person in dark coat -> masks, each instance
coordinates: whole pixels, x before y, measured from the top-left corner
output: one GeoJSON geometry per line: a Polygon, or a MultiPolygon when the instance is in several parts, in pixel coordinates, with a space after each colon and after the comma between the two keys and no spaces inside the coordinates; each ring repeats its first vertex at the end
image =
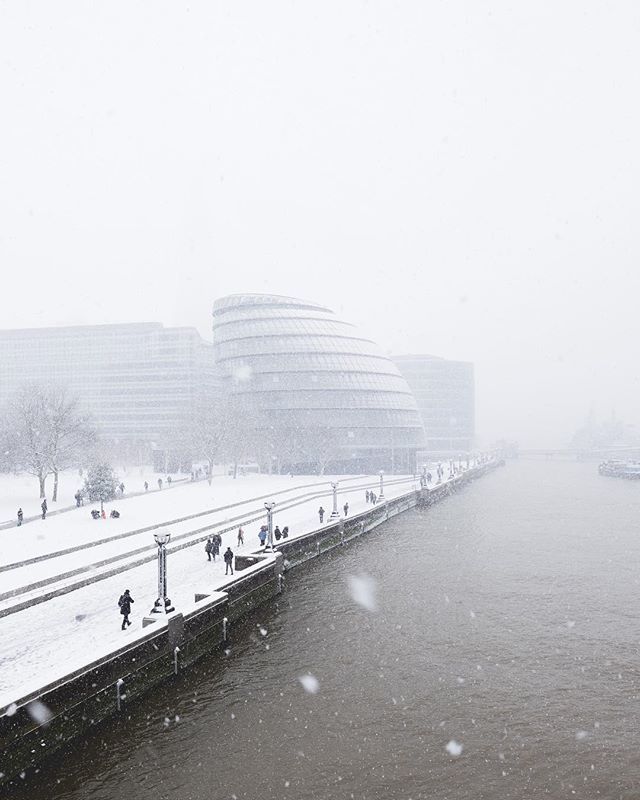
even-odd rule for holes
{"type": "Polygon", "coordinates": [[[21,507],[20,507],[17,512],[17,526],[21,526],[23,522],[23,511],[21,507]]]}
{"type": "Polygon", "coordinates": [[[47,502],[46,498],[44,498],[41,505],[42,515],[42,520],[45,520],[48,508],[47,502]]]}
{"type": "Polygon", "coordinates": [[[110,513],[110,518],[115,519],[116,519],[120,518],[120,514],[116,509],[112,509],[110,513]]]}
{"type": "Polygon", "coordinates": [[[216,556],[220,554],[220,548],[222,544],[222,538],[220,534],[214,534],[212,538],[213,544],[213,551],[212,549],[213,560],[215,561],[216,556]]]}
{"type": "Polygon", "coordinates": [[[318,510],[320,524],[321,523],[322,525],[324,516],[325,511],[323,507],[321,505],[318,510]]]}
{"type": "Polygon", "coordinates": [[[149,487],[149,485],[147,481],[145,481],[144,484],[144,488],[145,492],[147,492],[149,487]]]}
{"type": "Polygon", "coordinates": [[[282,537],[282,533],[279,527],[279,526],[276,525],[273,534],[276,540],[279,541],[282,537]]]}
{"type": "Polygon", "coordinates": [[[172,478],[169,474],[169,476],[167,476],[167,482],[169,486],[170,486],[172,482],[172,478]]]}
{"type": "Polygon", "coordinates": [[[120,608],[120,612],[123,616],[122,626],[122,630],[131,625],[129,618],[131,611],[131,605],[134,601],[130,594],[130,590],[126,589],[119,599],[118,604],[120,608]]]}
{"type": "Polygon", "coordinates": [[[158,478],[157,484],[158,483],[159,490],[163,489],[162,488],[163,483],[162,478],[158,478]]]}
{"type": "Polygon", "coordinates": [[[369,490],[366,490],[365,496],[366,498],[366,503],[369,503],[370,501],[370,494],[369,490]]]}
{"type": "Polygon", "coordinates": [[[237,543],[238,547],[245,544],[244,543],[244,532],[242,528],[243,527],[239,527],[237,537],[237,543]]]}
{"type": "Polygon", "coordinates": [[[289,533],[289,529],[288,526],[284,526],[282,530],[282,538],[284,539],[288,538],[289,533]]]}
{"type": "Polygon", "coordinates": [[[226,567],[225,576],[230,571],[233,576],[233,560],[234,554],[230,547],[228,547],[224,554],[224,559],[226,567]]]}
{"type": "Polygon", "coordinates": [[[121,495],[125,494],[124,493],[125,487],[124,483],[121,483],[118,488],[120,489],[121,495]]]}
{"type": "Polygon", "coordinates": [[[344,516],[347,517],[349,508],[349,506],[348,502],[345,502],[344,507],[343,505],[344,516]]]}
{"type": "Polygon", "coordinates": [[[375,493],[371,491],[370,496],[371,502],[374,506],[375,505],[377,501],[377,497],[375,493]]]}
{"type": "Polygon", "coordinates": [[[211,556],[212,556],[214,545],[213,541],[213,537],[210,536],[207,540],[205,546],[205,553],[206,551],[208,557],[208,561],[212,560],[211,556]]]}
{"type": "Polygon", "coordinates": [[[76,501],[76,507],[80,507],[81,505],[81,494],[79,490],[75,493],[74,497],[76,501]]]}

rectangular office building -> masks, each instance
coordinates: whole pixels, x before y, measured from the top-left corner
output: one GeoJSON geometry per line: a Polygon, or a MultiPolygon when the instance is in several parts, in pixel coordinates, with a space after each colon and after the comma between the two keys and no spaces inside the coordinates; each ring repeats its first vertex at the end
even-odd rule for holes
{"type": "Polygon", "coordinates": [[[423,457],[437,459],[448,458],[468,453],[474,449],[475,427],[475,397],[474,364],[467,362],[453,361],[429,355],[405,355],[392,358],[412,390],[424,425],[427,442],[427,450],[423,457]]]}
{"type": "Polygon", "coordinates": [[[20,386],[32,384],[60,387],[79,398],[84,409],[89,412],[105,440],[118,444],[131,443],[150,446],[165,446],[169,437],[185,427],[201,397],[214,392],[218,384],[213,357],[213,345],[203,339],[195,329],[190,327],[166,328],[160,323],[60,327],[0,331],[0,407],[4,406],[20,386]]]}

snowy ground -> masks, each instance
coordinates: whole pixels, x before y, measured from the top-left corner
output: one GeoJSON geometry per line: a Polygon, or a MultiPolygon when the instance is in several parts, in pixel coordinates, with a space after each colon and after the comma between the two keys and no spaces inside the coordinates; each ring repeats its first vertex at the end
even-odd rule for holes
{"type": "MultiPolygon", "coordinates": [[[[199,512],[212,511],[204,517],[171,525],[172,545],[180,534],[206,526],[225,527],[233,516],[264,514],[264,498],[277,500],[273,524],[289,525],[291,538],[319,527],[317,509],[321,503],[327,511],[325,523],[332,506],[328,476],[248,476],[236,479],[217,477],[210,488],[207,482],[190,483],[113,504],[123,513],[119,520],[91,520],[87,507],[0,532],[0,566],[108,537],[199,512]],[[313,497],[285,511],[288,498],[315,491],[327,491],[326,498],[313,497]],[[220,508],[235,503],[243,503],[234,509],[220,508]]],[[[156,598],[156,560],[127,570],[127,558],[118,564],[124,572],[0,619],[0,708],[27,692],[111,651],[142,634],[141,620],[151,609],[156,598]],[[122,632],[117,599],[125,588],[129,588],[135,601],[132,617],[134,625],[122,632]]],[[[153,533],[149,531],[0,573],[0,593],[16,590],[17,596],[1,603],[4,607],[47,591],[51,586],[20,595],[20,587],[76,568],[84,570],[79,578],[99,574],[101,568],[90,566],[103,559],[144,548],[153,553],[153,533]]],[[[208,563],[202,541],[168,555],[170,597],[178,610],[192,610],[195,592],[210,593],[224,581],[224,562],[208,563]]],[[[377,490],[379,480],[377,476],[355,478],[351,476],[340,481],[339,510],[348,500],[350,516],[366,508],[364,489],[348,489],[349,485],[367,483],[377,490]]],[[[236,553],[257,550],[259,522],[245,526],[245,545],[237,548],[236,526],[223,536],[223,549],[230,545],[236,553]]],[[[389,477],[384,488],[387,499],[413,490],[415,483],[408,475],[409,481],[393,486],[389,477]]]]}
{"type": "MultiPolygon", "coordinates": [[[[0,524],[16,520],[17,509],[21,507],[26,518],[41,515],[38,479],[30,475],[0,474],[0,524]]],[[[74,494],[84,485],[84,478],[76,471],[66,471],[59,474],[58,501],[54,504],[51,499],[53,488],[53,476],[48,476],[45,484],[49,512],[75,506],[74,494]]],[[[148,482],[151,491],[158,491],[157,481],[160,476],[165,482],[168,475],[154,473],[151,467],[122,468],[115,470],[119,482],[125,484],[125,495],[144,491],[144,481],[148,482]]],[[[175,473],[171,475],[173,481],[182,480],[190,477],[175,473]]]]}

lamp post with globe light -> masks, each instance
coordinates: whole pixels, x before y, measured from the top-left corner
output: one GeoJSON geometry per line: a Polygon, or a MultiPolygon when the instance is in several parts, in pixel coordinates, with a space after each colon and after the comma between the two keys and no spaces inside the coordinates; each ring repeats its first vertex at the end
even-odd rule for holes
{"type": "Polygon", "coordinates": [[[168,532],[154,533],[154,538],[158,548],[158,595],[151,613],[157,614],[164,613],[169,613],[175,610],[167,594],[167,561],[166,546],[170,540],[171,534],[168,532]]]}
{"type": "Polygon", "coordinates": [[[331,482],[331,486],[333,491],[333,509],[330,515],[330,519],[335,519],[340,517],[338,510],[337,499],[338,482],[331,482]]]}
{"type": "Polygon", "coordinates": [[[272,501],[264,504],[267,511],[267,521],[268,531],[267,546],[265,547],[265,551],[274,551],[273,536],[273,510],[277,504],[272,501]]]}

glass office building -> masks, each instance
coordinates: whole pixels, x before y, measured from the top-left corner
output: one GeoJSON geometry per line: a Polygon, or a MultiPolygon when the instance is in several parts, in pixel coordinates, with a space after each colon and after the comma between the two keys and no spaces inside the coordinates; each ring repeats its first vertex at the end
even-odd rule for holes
{"type": "Polygon", "coordinates": [[[309,441],[308,452],[328,444],[331,451],[328,461],[334,471],[365,472],[382,469],[389,471],[414,471],[416,450],[424,448],[424,433],[416,402],[406,382],[392,361],[350,324],[341,320],[329,309],[311,302],[273,295],[244,294],[225,297],[215,302],[213,312],[213,338],[216,363],[227,384],[233,402],[241,408],[259,443],[261,437],[270,442],[271,458],[278,458],[278,468],[311,469],[313,459],[305,454],[304,442],[309,441]]]}
{"type": "Polygon", "coordinates": [[[468,453],[474,448],[475,426],[475,398],[474,365],[467,362],[453,361],[429,355],[404,355],[393,358],[412,390],[422,417],[427,440],[426,453],[420,454],[419,459],[451,457],[468,453]]]}
{"type": "Polygon", "coordinates": [[[26,384],[61,387],[79,399],[85,411],[89,412],[105,440],[121,445],[135,443],[141,453],[150,445],[166,446],[166,441],[187,425],[202,394],[212,393],[219,384],[215,371],[212,343],[204,341],[196,330],[188,327],[166,328],[159,323],[58,327],[0,331],[0,408],[18,388],[26,384]]]}

